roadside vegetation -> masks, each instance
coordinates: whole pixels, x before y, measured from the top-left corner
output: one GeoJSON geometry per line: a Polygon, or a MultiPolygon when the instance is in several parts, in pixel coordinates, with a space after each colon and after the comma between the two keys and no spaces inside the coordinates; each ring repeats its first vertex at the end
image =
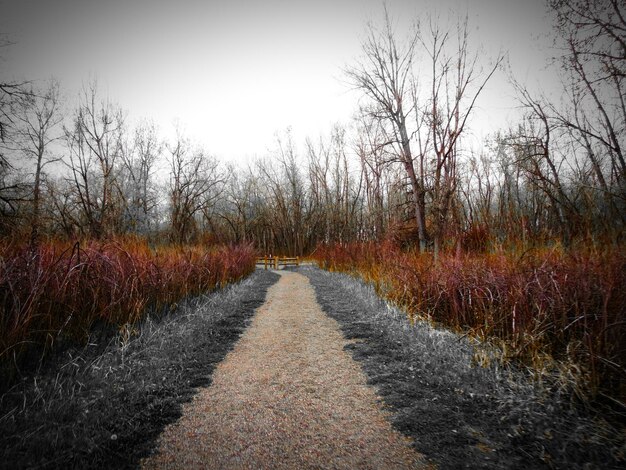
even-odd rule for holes
{"type": "Polygon", "coordinates": [[[449,328],[433,327],[432,323],[415,317],[410,322],[405,310],[381,299],[372,283],[366,283],[354,276],[305,267],[298,271],[308,276],[316,291],[318,301],[326,313],[338,321],[349,343],[346,348],[361,365],[372,385],[392,411],[391,421],[398,430],[412,438],[414,447],[438,468],[525,469],[532,468],[597,469],[622,468],[626,449],[626,436],[620,423],[606,421],[604,413],[590,412],[589,408],[574,406],[568,394],[560,394],[528,379],[528,370],[513,363],[503,364],[490,343],[478,341],[469,335],[451,332],[449,328]]]}
{"type": "Polygon", "coordinates": [[[43,242],[36,245],[5,243],[0,248],[0,375],[3,391],[22,374],[23,367],[30,373],[34,367],[41,367],[51,350],[79,345],[117,335],[124,341],[128,341],[136,332],[137,325],[146,315],[176,309],[177,303],[190,296],[206,293],[242,278],[254,271],[255,253],[250,246],[213,247],[193,246],[168,246],[151,248],[146,241],[136,237],[111,239],[106,241],[89,240],[72,242],[43,242]]]}
{"type": "MultiPolygon", "coordinates": [[[[572,395],[583,401],[605,402],[623,417],[625,412],[626,384],[626,255],[622,249],[580,247],[576,250],[565,250],[557,245],[550,248],[530,249],[523,252],[499,251],[488,253],[443,254],[435,261],[431,255],[402,250],[391,244],[353,244],[319,247],[314,258],[324,268],[358,275],[375,286],[377,292],[406,311],[412,321],[426,321],[493,344],[501,361],[513,360],[527,367],[531,375],[545,386],[566,397],[572,395]]],[[[489,365],[490,355],[476,356],[476,362],[489,365]]]]}
{"type": "Polygon", "coordinates": [[[279,277],[268,271],[258,271],[247,278],[216,291],[193,296],[179,302],[175,314],[153,311],[134,325],[136,331],[127,341],[114,334],[102,342],[93,336],[83,347],[76,345],[57,352],[37,374],[24,377],[0,396],[0,469],[30,468],[137,468],[141,458],[149,454],[163,428],[180,417],[182,404],[194,397],[196,387],[210,386],[213,369],[226,355],[247,325],[256,308],[264,302],[267,290],[279,277]]]}
{"type": "MultiPolygon", "coordinates": [[[[411,321],[429,321],[494,346],[490,354],[476,353],[475,362],[486,365],[499,360],[523,368],[552,394],[592,408],[614,421],[626,419],[626,105],[626,10],[617,0],[546,0],[545,9],[552,22],[552,60],[545,66],[562,79],[561,94],[519,81],[503,53],[489,58],[473,39],[470,15],[450,20],[423,11],[411,30],[402,30],[386,7],[381,22],[366,24],[359,55],[342,70],[346,80],[360,96],[352,121],[335,124],[326,134],[296,142],[290,130],[277,133],[273,147],[246,167],[223,161],[188,139],[180,127],[166,140],[149,120],[131,124],[121,107],[103,95],[96,79],[87,82],[78,96],[64,104],[61,84],[0,77],[0,390],[38,369],[44,373],[50,351],[62,352],[76,344],[105,344],[113,335],[123,343],[133,338],[144,316],[173,309],[187,296],[205,293],[251,273],[255,255],[309,256],[327,269],[359,275],[393,303],[405,309],[411,321]],[[518,115],[477,143],[475,120],[483,93],[497,75],[509,78],[501,93],[517,96],[518,115]]],[[[11,45],[2,38],[0,49],[11,45]]]]}

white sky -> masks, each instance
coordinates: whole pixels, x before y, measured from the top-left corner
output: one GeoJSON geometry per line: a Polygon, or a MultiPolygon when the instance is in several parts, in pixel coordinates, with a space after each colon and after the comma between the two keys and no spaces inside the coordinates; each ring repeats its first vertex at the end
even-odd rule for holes
{"type": "MultiPolygon", "coordinates": [[[[170,135],[176,118],[189,137],[203,145],[209,152],[227,161],[265,154],[272,145],[275,133],[291,125],[296,141],[326,133],[334,122],[347,122],[355,110],[358,96],[342,82],[341,68],[358,57],[366,20],[381,18],[382,0],[203,0],[0,0],[0,31],[17,43],[0,51],[0,78],[45,79],[52,75],[58,78],[68,97],[73,99],[90,76],[97,76],[101,90],[128,112],[130,120],[146,117],[157,123],[163,135],[170,135]]],[[[499,49],[509,50],[511,64],[521,80],[547,83],[540,69],[545,65],[545,47],[551,43],[544,37],[549,27],[543,0],[388,0],[388,8],[401,27],[430,12],[469,14],[475,42],[485,47],[485,57],[494,57],[499,49]]],[[[480,102],[480,119],[475,120],[474,131],[479,135],[504,125],[514,103],[505,76],[495,76],[480,102]]]]}

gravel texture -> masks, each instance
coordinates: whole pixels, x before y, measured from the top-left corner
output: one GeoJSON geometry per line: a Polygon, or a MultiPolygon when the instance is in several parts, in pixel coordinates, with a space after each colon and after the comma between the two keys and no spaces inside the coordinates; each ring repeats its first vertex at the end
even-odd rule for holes
{"type": "Polygon", "coordinates": [[[336,321],[325,315],[315,300],[315,293],[305,276],[297,273],[282,271],[280,281],[269,289],[266,302],[258,309],[252,323],[232,350],[215,369],[211,386],[200,390],[191,402],[184,405],[182,419],[166,428],[160,438],[158,452],[141,462],[144,469],[171,468],[263,468],[286,469],[328,468],[397,469],[426,467],[422,457],[412,449],[411,441],[392,428],[377,396],[372,388],[366,385],[366,378],[360,367],[344,349],[348,343],[343,336],[336,321]]]}

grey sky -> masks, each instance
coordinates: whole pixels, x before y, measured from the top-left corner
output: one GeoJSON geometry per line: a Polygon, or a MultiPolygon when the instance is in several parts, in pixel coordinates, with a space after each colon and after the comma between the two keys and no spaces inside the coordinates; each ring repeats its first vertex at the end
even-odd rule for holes
{"type": "MultiPolygon", "coordinates": [[[[97,76],[102,91],[128,111],[131,120],[141,117],[152,118],[166,133],[171,132],[173,119],[177,118],[187,133],[215,154],[229,159],[264,154],[276,131],[292,126],[296,137],[316,136],[337,121],[347,121],[356,107],[356,96],[342,83],[341,69],[359,54],[359,42],[367,19],[377,20],[383,11],[381,0],[320,0],[314,1],[282,0],[220,0],[216,1],[182,0],[0,0],[0,30],[17,44],[0,52],[5,58],[0,65],[0,77],[38,79],[56,76],[71,97],[90,76],[97,76]]],[[[414,1],[388,0],[389,9],[401,29],[427,13],[462,14],[468,9],[475,42],[483,45],[486,57],[495,56],[500,49],[510,50],[512,67],[522,80],[538,81],[545,59],[543,48],[548,27],[542,0],[464,0],[414,1]]],[[[481,101],[480,134],[500,125],[509,114],[511,91],[504,76],[497,76],[481,101]]]]}

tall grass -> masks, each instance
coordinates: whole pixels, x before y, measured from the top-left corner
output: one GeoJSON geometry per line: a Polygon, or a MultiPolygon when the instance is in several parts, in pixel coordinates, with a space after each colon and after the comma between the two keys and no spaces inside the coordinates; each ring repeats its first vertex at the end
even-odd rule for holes
{"type": "Polygon", "coordinates": [[[436,263],[429,254],[405,252],[388,243],[319,246],[314,256],[320,265],[328,269],[356,273],[375,284],[380,293],[406,309],[410,316],[418,316],[497,343],[505,358],[519,360],[538,375],[546,374],[558,379],[553,383],[563,385],[585,399],[604,397],[613,402],[626,403],[626,250],[619,248],[564,250],[558,246],[519,253],[501,251],[492,253],[474,254],[449,253],[441,255],[436,263]]]}
{"type": "Polygon", "coordinates": [[[112,241],[46,242],[34,247],[22,244],[4,242],[0,247],[0,377],[4,385],[11,383],[23,362],[43,357],[58,343],[86,341],[96,325],[115,328],[127,333],[146,311],[172,305],[186,296],[208,291],[216,287],[243,277],[254,270],[255,254],[251,246],[215,247],[164,247],[153,249],[141,238],[121,238],[112,241]]]}

